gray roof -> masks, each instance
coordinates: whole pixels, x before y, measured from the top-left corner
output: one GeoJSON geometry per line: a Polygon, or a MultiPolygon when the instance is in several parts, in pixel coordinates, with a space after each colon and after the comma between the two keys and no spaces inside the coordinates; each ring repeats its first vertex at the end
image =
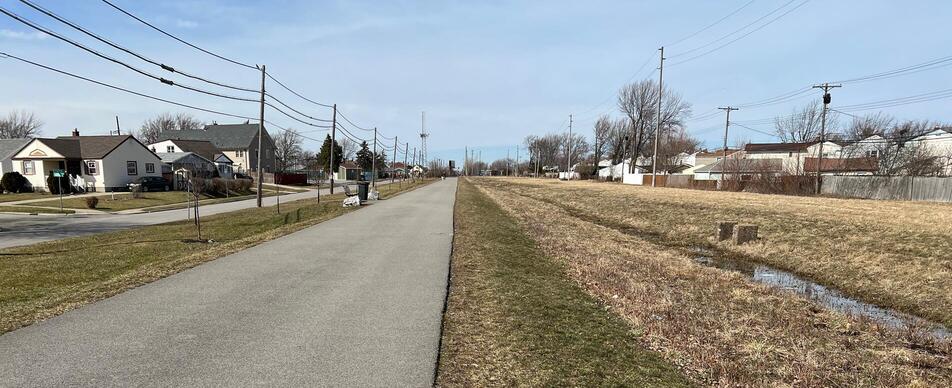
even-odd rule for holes
{"type": "Polygon", "coordinates": [[[700,167],[694,170],[695,173],[702,173],[706,172],[715,173],[753,173],[776,172],[782,171],[782,165],[783,161],[780,159],[740,159],[728,158],[725,165],[725,159],[718,160],[714,163],[700,167]]]}
{"type": "MultiPolygon", "coordinates": [[[[157,141],[174,140],[205,140],[210,142],[216,147],[221,150],[229,150],[246,149],[250,147],[258,132],[258,124],[248,124],[206,125],[203,129],[193,130],[168,131],[160,133],[157,141]]],[[[270,136],[265,137],[270,141],[270,136]]]]}
{"type": "Polygon", "coordinates": [[[34,139],[25,138],[20,139],[0,139],[0,159],[4,159],[3,160],[11,158],[27,144],[34,139]]]}
{"type": "Polygon", "coordinates": [[[198,154],[191,152],[176,152],[172,153],[157,153],[163,163],[170,164],[177,163],[185,159],[190,157],[194,157],[202,159],[209,163],[213,163],[212,162],[198,154]]]}

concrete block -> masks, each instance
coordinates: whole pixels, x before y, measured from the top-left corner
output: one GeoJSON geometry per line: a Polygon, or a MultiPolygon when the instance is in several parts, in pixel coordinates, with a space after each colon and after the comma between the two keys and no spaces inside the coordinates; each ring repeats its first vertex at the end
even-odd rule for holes
{"type": "Polygon", "coordinates": [[[727,221],[721,221],[716,223],[716,237],[717,241],[725,241],[731,239],[737,222],[727,221]]]}
{"type": "Polygon", "coordinates": [[[739,245],[744,244],[748,242],[758,240],[758,225],[737,225],[734,230],[733,239],[735,244],[739,245]]]}

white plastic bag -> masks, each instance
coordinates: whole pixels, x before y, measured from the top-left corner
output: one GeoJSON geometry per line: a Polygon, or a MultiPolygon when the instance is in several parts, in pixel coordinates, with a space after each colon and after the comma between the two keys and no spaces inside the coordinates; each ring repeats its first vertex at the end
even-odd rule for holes
{"type": "Polygon", "coordinates": [[[345,198],[343,202],[343,207],[356,207],[360,206],[360,200],[358,196],[350,196],[346,198],[345,198]]]}
{"type": "Polygon", "coordinates": [[[379,192],[376,190],[370,190],[368,194],[368,200],[378,200],[379,196],[379,192]]]}

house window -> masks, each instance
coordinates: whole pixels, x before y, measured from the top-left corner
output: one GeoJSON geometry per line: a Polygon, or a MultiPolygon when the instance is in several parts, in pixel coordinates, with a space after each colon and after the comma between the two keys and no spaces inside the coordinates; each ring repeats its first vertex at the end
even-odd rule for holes
{"type": "Polygon", "coordinates": [[[236,152],[236,156],[240,158],[241,157],[243,157],[243,151],[241,150],[237,150],[236,152]]]}
{"type": "Polygon", "coordinates": [[[879,156],[879,154],[878,150],[869,150],[871,151],[866,151],[866,157],[870,157],[875,158],[879,156]]]}
{"type": "Polygon", "coordinates": [[[154,163],[145,163],[146,174],[147,173],[153,173],[155,172],[154,163]]]}
{"type": "Polygon", "coordinates": [[[128,175],[137,175],[137,162],[135,161],[127,161],[127,171],[128,175]]]}
{"type": "Polygon", "coordinates": [[[97,163],[94,161],[86,161],[85,163],[86,165],[87,175],[97,175],[98,173],[97,163]]]}
{"type": "Polygon", "coordinates": [[[167,145],[166,151],[167,153],[171,153],[175,152],[175,147],[173,145],[169,145],[168,147],[167,145]]]}
{"type": "Polygon", "coordinates": [[[30,160],[25,160],[21,163],[23,163],[23,167],[24,175],[34,175],[35,173],[34,161],[30,160]]]}

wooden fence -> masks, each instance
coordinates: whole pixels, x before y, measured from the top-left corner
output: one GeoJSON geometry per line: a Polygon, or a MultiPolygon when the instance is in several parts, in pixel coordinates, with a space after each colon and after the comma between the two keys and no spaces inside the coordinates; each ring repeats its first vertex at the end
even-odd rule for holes
{"type": "Polygon", "coordinates": [[[891,177],[869,176],[824,176],[821,188],[823,194],[845,197],[887,200],[904,200],[938,202],[952,202],[952,178],[938,177],[919,177],[901,176],[891,177]]]}

